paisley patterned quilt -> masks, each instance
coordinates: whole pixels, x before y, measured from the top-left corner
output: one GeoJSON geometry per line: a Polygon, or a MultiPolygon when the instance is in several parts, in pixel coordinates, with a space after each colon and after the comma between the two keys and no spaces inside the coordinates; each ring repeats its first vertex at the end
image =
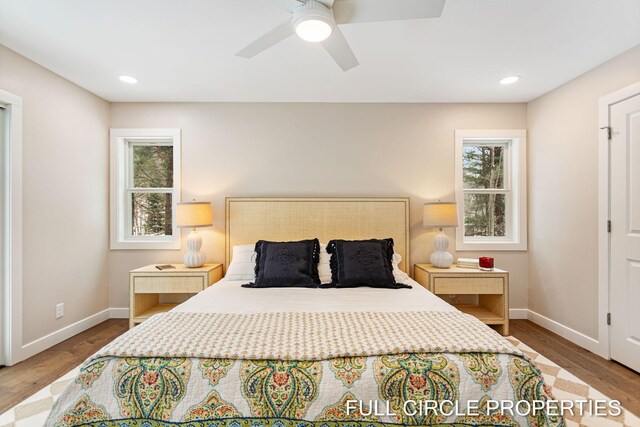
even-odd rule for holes
{"type": "Polygon", "coordinates": [[[474,318],[460,313],[422,312],[418,313],[277,313],[254,315],[171,313],[156,316],[132,330],[101,350],[87,361],[79,374],[58,399],[47,421],[47,426],[138,427],[174,426],[191,427],[285,427],[429,425],[480,426],[564,426],[564,420],[545,411],[532,411],[528,414],[496,408],[496,402],[549,402],[552,398],[538,369],[504,339],[474,318]]]}

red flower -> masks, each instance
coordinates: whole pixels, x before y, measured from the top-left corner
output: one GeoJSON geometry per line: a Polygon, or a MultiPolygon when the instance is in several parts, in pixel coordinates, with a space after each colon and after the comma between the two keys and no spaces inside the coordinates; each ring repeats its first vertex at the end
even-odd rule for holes
{"type": "Polygon", "coordinates": [[[284,372],[278,372],[274,373],[273,378],[274,382],[279,386],[282,386],[288,382],[290,377],[288,373],[284,372]]]}
{"type": "Polygon", "coordinates": [[[409,381],[412,386],[416,389],[421,389],[425,387],[426,385],[426,379],[424,376],[415,374],[411,374],[409,377],[409,381]]]}
{"type": "Polygon", "coordinates": [[[143,380],[146,384],[151,385],[155,384],[158,380],[158,373],[154,371],[146,371],[143,375],[143,380]]]}

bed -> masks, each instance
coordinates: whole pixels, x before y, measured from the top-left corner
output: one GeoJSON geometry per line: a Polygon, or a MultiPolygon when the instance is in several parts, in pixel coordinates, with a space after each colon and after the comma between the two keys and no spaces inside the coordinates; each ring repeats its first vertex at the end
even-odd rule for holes
{"type": "Polygon", "coordinates": [[[167,313],[154,316],[99,351],[85,362],[80,373],[58,399],[47,421],[48,426],[154,427],[159,426],[289,427],[427,425],[484,426],[564,426],[563,417],[554,414],[552,398],[537,367],[505,339],[475,318],[460,312],[406,276],[409,257],[409,200],[405,198],[228,198],[226,205],[226,267],[231,260],[232,247],[261,239],[292,240],[316,237],[325,242],[333,238],[357,239],[393,237],[400,260],[398,273],[410,289],[349,288],[345,289],[289,288],[254,289],[241,287],[244,281],[222,280],[167,313]],[[519,402],[520,408],[505,408],[504,402],[519,402]]]}

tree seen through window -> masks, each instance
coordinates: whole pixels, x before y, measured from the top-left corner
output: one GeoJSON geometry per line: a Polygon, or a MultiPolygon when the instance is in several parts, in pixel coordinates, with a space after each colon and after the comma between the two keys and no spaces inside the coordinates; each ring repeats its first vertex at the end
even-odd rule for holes
{"type": "Polygon", "coordinates": [[[131,194],[131,216],[132,236],[153,236],[172,235],[172,202],[173,176],[173,146],[168,145],[134,144],[132,148],[132,170],[133,188],[131,194]]]}
{"type": "Polygon", "coordinates": [[[463,151],[464,221],[464,230],[465,236],[494,237],[504,237],[506,232],[505,214],[507,207],[507,195],[505,189],[505,145],[495,144],[464,144],[463,151]]]}

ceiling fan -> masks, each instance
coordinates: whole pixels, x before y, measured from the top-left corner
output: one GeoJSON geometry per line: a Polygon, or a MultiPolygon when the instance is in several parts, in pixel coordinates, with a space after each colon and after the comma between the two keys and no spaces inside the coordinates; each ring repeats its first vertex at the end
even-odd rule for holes
{"type": "Polygon", "coordinates": [[[435,18],[440,16],[446,0],[334,0],[286,0],[270,0],[275,5],[292,13],[292,16],[238,52],[237,56],[251,58],[287,38],[295,32],[301,39],[311,42],[319,42],[344,72],[360,64],[339,28],[340,24],[413,19],[435,18]]]}

